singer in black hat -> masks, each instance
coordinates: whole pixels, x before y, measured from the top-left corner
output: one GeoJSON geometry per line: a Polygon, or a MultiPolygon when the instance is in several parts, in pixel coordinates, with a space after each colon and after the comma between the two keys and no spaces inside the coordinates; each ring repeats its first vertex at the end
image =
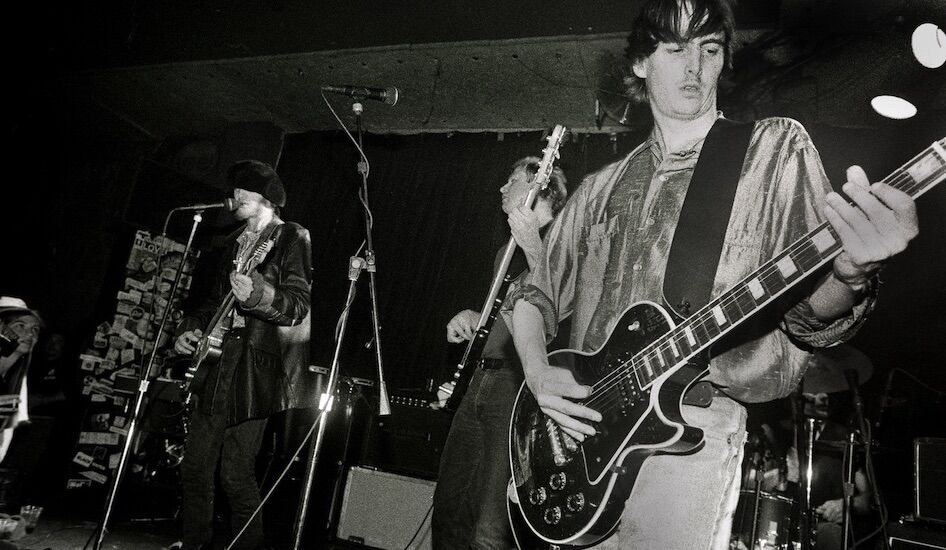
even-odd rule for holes
{"type": "Polygon", "coordinates": [[[260,513],[250,521],[261,501],[255,475],[255,463],[268,416],[290,408],[308,406],[307,373],[311,271],[311,246],[309,232],[300,225],[280,219],[279,208],[286,205],[286,193],[281,180],[271,166],[253,159],[236,162],[226,174],[237,205],[233,215],[245,224],[231,236],[213,287],[201,306],[184,318],[177,328],[176,351],[187,356],[194,353],[208,323],[227,293],[233,292],[237,305],[223,323],[227,330],[222,342],[219,360],[202,362],[195,375],[182,471],[183,491],[183,541],[176,547],[192,549],[209,547],[213,537],[215,470],[219,462],[221,486],[229,501],[231,538],[247,527],[233,548],[256,549],[265,545],[260,513]]]}

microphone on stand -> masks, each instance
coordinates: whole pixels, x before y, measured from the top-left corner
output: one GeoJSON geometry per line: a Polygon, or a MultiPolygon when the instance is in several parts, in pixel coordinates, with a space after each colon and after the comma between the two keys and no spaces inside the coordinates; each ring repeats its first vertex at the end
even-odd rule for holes
{"type": "Polygon", "coordinates": [[[321,91],[344,95],[358,99],[370,99],[380,101],[390,105],[395,105],[399,98],[399,91],[396,87],[378,88],[361,87],[350,85],[336,86],[326,85],[321,87],[321,91]]]}
{"type": "Polygon", "coordinates": [[[176,211],[201,210],[219,208],[223,208],[229,211],[234,211],[237,207],[237,203],[235,199],[231,198],[225,198],[222,202],[203,204],[197,204],[186,206],[177,207],[172,210],[176,211]]]}

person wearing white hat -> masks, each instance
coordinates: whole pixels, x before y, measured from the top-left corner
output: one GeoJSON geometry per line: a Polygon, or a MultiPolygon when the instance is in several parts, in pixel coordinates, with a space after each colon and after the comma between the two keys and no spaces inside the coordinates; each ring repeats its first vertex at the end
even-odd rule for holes
{"type": "Polygon", "coordinates": [[[28,420],[27,387],[27,374],[33,349],[38,339],[43,323],[39,314],[34,310],[30,309],[22,299],[8,296],[0,296],[0,338],[4,344],[0,348],[0,462],[4,458],[11,442],[14,429],[19,423],[28,420]]]}

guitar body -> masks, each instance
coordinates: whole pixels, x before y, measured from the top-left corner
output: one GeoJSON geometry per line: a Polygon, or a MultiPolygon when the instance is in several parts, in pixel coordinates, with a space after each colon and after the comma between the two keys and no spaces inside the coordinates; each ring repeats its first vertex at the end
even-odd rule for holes
{"type": "MultiPolygon", "coordinates": [[[[634,376],[616,379],[611,391],[604,394],[606,401],[620,405],[600,410],[605,417],[596,427],[600,432],[579,445],[542,412],[528,387],[523,384],[514,406],[510,434],[513,481],[519,502],[510,504],[512,517],[518,514],[529,529],[547,548],[564,545],[583,547],[595,544],[611,534],[620,520],[624,506],[645,459],[657,453],[686,453],[698,450],[703,444],[703,431],[685,424],[680,413],[682,398],[688,388],[706,374],[706,369],[685,364],[663,375],[645,388],[640,387],[634,376]]],[[[563,349],[549,355],[550,364],[570,369],[579,383],[590,385],[606,382],[608,375],[649,344],[673,328],[671,317],[657,304],[642,301],[625,311],[606,342],[598,351],[587,353],[563,349]]],[[[517,539],[528,539],[526,534],[517,532],[517,539]]]]}
{"type": "Polygon", "coordinates": [[[192,374],[195,378],[189,384],[189,386],[199,382],[201,378],[198,374],[207,372],[207,367],[217,364],[222,354],[222,346],[225,336],[230,330],[222,326],[217,326],[207,334],[200,339],[195,346],[195,351],[188,369],[188,373],[192,374]]]}

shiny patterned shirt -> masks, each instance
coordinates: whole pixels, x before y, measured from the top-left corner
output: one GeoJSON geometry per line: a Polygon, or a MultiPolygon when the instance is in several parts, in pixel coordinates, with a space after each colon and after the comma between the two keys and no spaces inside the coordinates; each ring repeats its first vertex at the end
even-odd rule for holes
{"type": "MultiPolygon", "coordinates": [[[[684,153],[664,153],[656,128],[649,139],[620,161],[587,176],[552,225],[546,237],[546,257],[536,270],[531,284],[519,290],[506,304],[523,297],[540,308],[550,337],[561,319],[571,317],[570,348],[588,351],[597,350],[605,343],[615,323],[629,306],[644,299],[662,304],[663,278],[670,247],[685,196],[702,147],[702,140],[684,153]]],[[[822,223],[820,207],[830,187],[818,153],[802,125],[787,118],[768,118],[755,123],[738,184],[712,291],[714,297],[724,292],[778,252],[822,223]]],[[[714,354],[708,379],[736,399],[756,402],[774,399],[789,394],[803,374],[811,355],[801,347],[824,347],[850,338],[862,322],[874,301],[872,293],[859,302],[850,314],[826,325],[815,318],[806,299],[801,300],[776,320],[762,312],[751,320],[759,328],[737,346],[714,354]]]]}

